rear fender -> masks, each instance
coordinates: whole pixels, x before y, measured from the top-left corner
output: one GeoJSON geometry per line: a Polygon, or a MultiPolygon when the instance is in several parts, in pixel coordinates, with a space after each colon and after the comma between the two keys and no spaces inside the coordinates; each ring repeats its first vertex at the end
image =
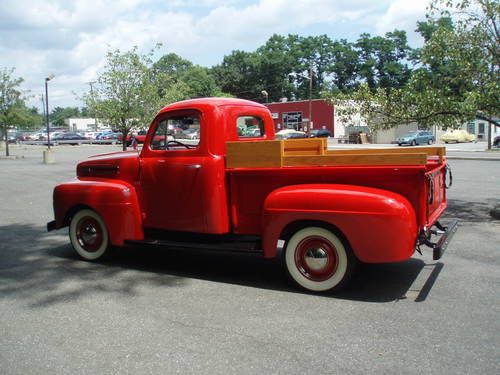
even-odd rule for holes
{"type": "Polygon", "coordinates": [[[134,187],[126,182],[95,179],[91,180],[75,179],[75,180],[57,185],[54,190],[53,197],[54,202],[55,228],[61,228],[68,225],[72,215],[81,207],[86,207],[94,210],[102,217],[108,229],[111,243],[118,246],[123,245],[124,240],[140,240],[144,238],[142,227],[142,222],[139,204],[134,187]]]}
{"type": "Polygon", "coordinates": [[[340,231],[359,260],[369,263],[396,262],[408,259],[414,253],[417,237],[417,228],[415,211],[409,201],[401,195],[389,191],[359,186],[328,184],[310,184],[289,186],[278,189],[269,194],[264,203],[263,220],[263,240],[264,254],[266,258],[272,258],[276,256],[277,250],[277,241],[287,233],[287,228],[300,226],[310,222],[323,223],[340,231]]]}

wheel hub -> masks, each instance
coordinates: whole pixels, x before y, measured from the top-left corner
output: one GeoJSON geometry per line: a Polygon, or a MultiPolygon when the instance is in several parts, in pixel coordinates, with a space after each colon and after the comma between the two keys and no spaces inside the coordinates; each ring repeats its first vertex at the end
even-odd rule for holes
{"type": "Polygon", "coordinates": [[[297,246],[295,254],[295,261],[297,268],[302,275],[312,281],[323,281],[329,279],[336,271],[338,264],[337,252],[335,246],[325,238],[317,236],[311,236],[303,239],[297,246]]]}
{"type": "Polygon", "coordinates": [[[78,223],[76,235],[78,242],[83,249],[90,252],[94,252],[98,250],[102,245],[103,237],[102,230],[99,224],[95,219],[91,218],[84,218],[78,223]]]}
{"type": "Polygon", "coordinates": [[[305,263],[310,269],[314,271],[318,271],[325,268],[328,263],[328,255],[326,250],[322,248],[315,248],[307,251],[305,255],[305,263]]]}

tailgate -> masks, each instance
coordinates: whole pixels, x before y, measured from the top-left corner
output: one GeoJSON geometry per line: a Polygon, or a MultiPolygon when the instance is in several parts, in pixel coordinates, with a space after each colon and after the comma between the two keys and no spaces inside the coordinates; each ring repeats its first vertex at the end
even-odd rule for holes
{"type": "Polygon", "coordinates": [[[426,187],[425,191],[426,203],[426,225],[430,226],[436,222],[445,209],[447,204],[446,201],[446,175],[449,170],[451,179],[451,171],[445,162],[434,169],[426,173],[425,174],[426,187]]]}

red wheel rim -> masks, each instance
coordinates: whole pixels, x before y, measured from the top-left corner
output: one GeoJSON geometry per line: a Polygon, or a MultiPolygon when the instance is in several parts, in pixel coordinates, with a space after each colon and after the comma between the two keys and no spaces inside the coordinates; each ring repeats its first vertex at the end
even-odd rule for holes
{"type": "Polygon", "coordinates": [[[95,252],[99,250],[102,245],[103,241],[103,231],[100,224],[96,219],[89,217],[85,217],[80,220],[77,225],[76,236],[77,240],[79,244],[85,251],[90,252],[95,252]]]}
{"type": "Polygon", "coordinates": [[[329,241],[322,237],[316,236],[311,236],[303,239],[297,246],[295,252],[295,263],[297,268],[302,275],[308,279],[314,281],[325,281],[332,277],[336,272],[338,264],[338,258],[335,246],[329,241]]]}

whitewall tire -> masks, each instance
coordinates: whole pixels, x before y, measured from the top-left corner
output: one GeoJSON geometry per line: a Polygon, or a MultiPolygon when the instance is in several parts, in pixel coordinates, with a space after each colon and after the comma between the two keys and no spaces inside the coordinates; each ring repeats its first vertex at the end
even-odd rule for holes
{"type": "Polygon", "coordinates": [[[109,239],[109,235],[105,224],[101,217],[94,211],[90,209],[82,209],[75,214],[70,222],[69,231],[70,240],[72,245],[75,250],[83,259],[91,261],[101,259],[107,254],[110,246],[109,239]]]}
{"type": "Polygon", "coordinates": [[[344,285],[351,273],[356,260],[344,243],[333,233],[325,228],[317,227],[306,227],[295,232],[287,242],[285,249],[285,262],[287,270],[292,279],[300,286],[310,291],[317,292],[323,292],[331,290],[338,289],[344,285]]]}

